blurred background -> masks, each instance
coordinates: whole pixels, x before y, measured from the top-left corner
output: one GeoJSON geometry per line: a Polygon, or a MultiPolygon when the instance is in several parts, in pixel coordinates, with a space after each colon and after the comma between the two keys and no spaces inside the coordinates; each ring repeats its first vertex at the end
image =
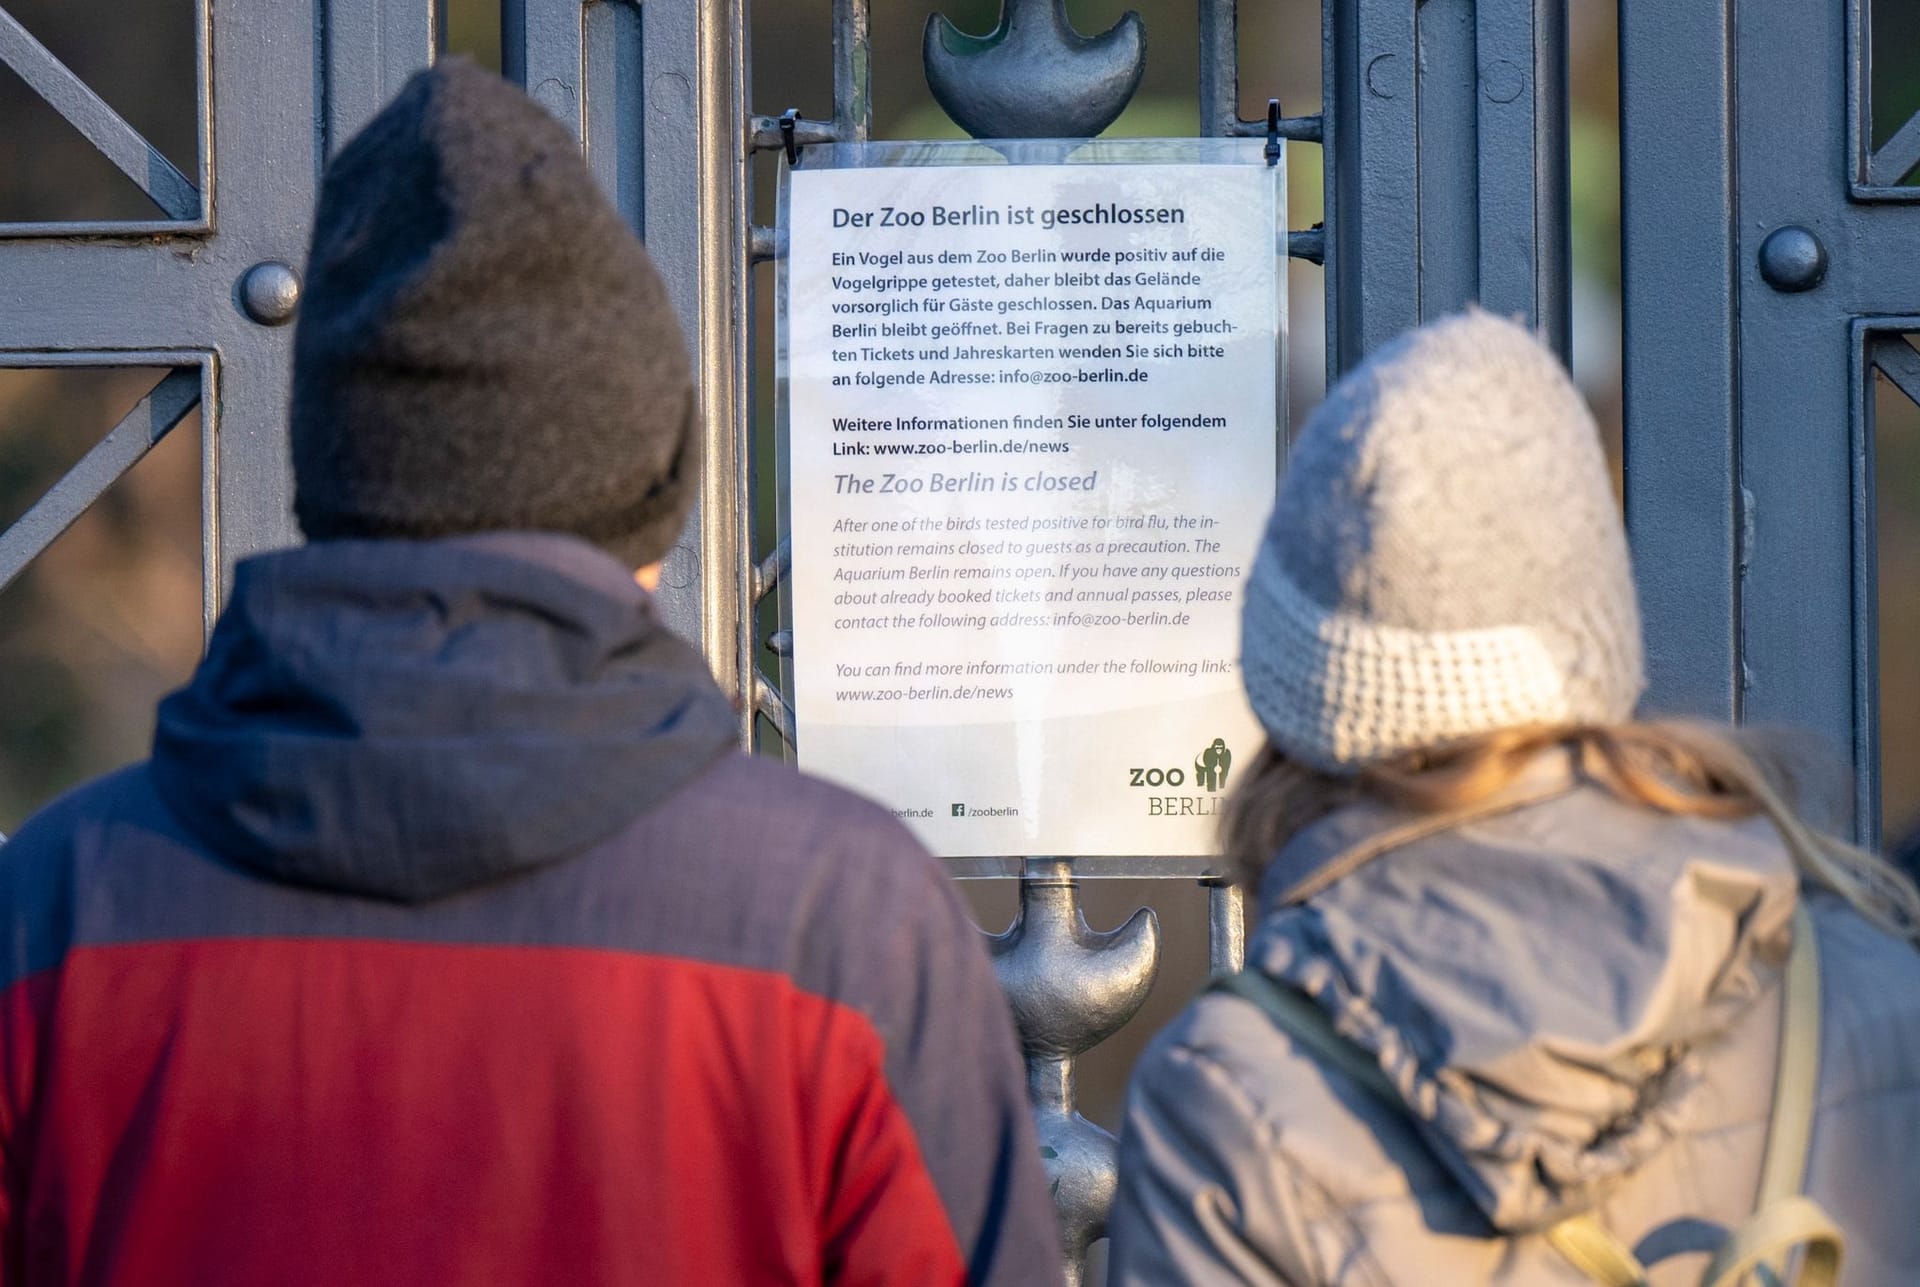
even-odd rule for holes
{"type": "MultiPolygon", "coordinates": [[[[69,785],[145,754],[156,700],[188,675],[200,648],[200,441],[197,412],[0,596],[0,833],[69,785]]],[[[1620,436],[1619,217],[1616,36],[1612,3],[1573,0],[1571,38],[1574,366],[1618,462],[1620,436]]],[[[72,0],[4,0],[7,9],[188,174],[196,172],[190,0],[137,0],[112,12],[72,0]]],[[[1904,841],[1920,818],[1920,665],[1908,643],[1920,629],[1920,411],[1883,381],[1876,387],[1886,826],[1890,845],[1904,841]]],[[[161,373],[129,370],[0,370],[0,527],[10,523],[144,395],[161,373]]],[[[150,218],[145,198],[18,80],[0,67],[0,221],[150,218]]],[[[1105,929],[1146,903],[1161,914],[1168,959],[1142,1018],[1096,1052],[1083,1069],[1084,1110],[1113,1126],[1126,1068],[1145,1039],[1198,988],[1205,971],[1206,899],[1195,885],[1089,881],[1088,918],[1105,929]]],[[[1141,11],[1150,38],[1146,81],[1114,135],[1191,135],[1198,126],[1193,94],[1197,49],[1192,0],[1073,0],[1069,9],[1082,32],[1103,31],[1130,8],[1141,11]]],[[[1259,116],[1272,95],[1293,115],[1320,108],[1320,0],[1270,0],[1244,6],[1240,24],[1242,115],[1259,116]]],[[[754,110],[829,113],[830,36],[828,0],[764,0],[753,6],[754,110]]],[[[954,137],[957,133],[927,95],[918,52],[929,1],[876,0],[873,18],[873,83],[877,138],[954,137]]],[[[1875,141],[1892,134],[1920,104],[1920,76],[1895,76],[1888,68],[1920,68],[1920,8],[1905,0],[1876,0],[1875,141]]],[[[1289,404],[1297,425],[1325,388],[1321,270],[1295,261],[1290,276],[1289,404]]],[[[498,0],[448,0],[448,46],[497,69],[500,55],[498,0]]],[[[1321,218],[1321,155],[1317,146],[1289,145],[1290,224],[1303,229],[1321,218]]],[[[771,453],[771,273],[761,268],[760,440],[771,453]]],[[[969,886],[984,925],[999,929],[1014,910],[1013,883],[999,880],[969,886]]],[[[998,0],[943,0],[939,7],[963,29],[985,33],[996,21],[998,0]]],[[[756,162],[756,220],[772,223],[774,157],[756,162]]],[[[771,482],[762,495],[761,531],[772,532],[771,482]]]]}

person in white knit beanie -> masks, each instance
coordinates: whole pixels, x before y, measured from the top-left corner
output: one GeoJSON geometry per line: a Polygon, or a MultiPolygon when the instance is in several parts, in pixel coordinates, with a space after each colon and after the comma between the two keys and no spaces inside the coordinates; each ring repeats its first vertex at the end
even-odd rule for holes
{"type": "Polygon", "coordinates": [[[1813,831],[1788,802],[1801,786],[1731,731],[1634,722],[1644,683],[1641,631],[1625,535],[1593,420],[1557,359],[1523,326],[1476,311],[1432,323],[1383,347],[1338,384],[1301,432],[1244,596],[1242,676],[1269,741],[1227,801],[1222,846],[1256,901],[1242,972],[1219,980],[1156,1039],[1135,1069],[1121,1145],[1108,1281],[1118,1287],[1225,1281],[1264,1287],[1364,1284],[1711,1284],[1745,1282],[1741,1254],[1800,1255],[1809,1287],[1845,1252],[1849,1287],[1920,1283],[1920,1173],[1907,1155],[1920,1127],[1920,892],[1874,857],[1813,831]]]}
{"type": "Polygon", "coordinates": [[[1553,355],[1520,326],[1476,310],[1406,334],[1380,351],[1327,398],[1300,435],[1245,596],[1242,662],[1247,695],[1276,747],[1328,771],[1355,768],[1424,746],[1520,725],[1625,721],[1644,688],[1640,622],[1626,543],[1594,420],[1553,355]]]}

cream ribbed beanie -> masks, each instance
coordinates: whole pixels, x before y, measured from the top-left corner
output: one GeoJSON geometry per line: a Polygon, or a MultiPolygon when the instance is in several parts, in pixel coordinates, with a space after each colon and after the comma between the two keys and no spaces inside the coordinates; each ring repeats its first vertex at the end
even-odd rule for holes
{"type": "Polygon", "coordinates": [[[1335,387],[1301,431],[1247,587],[1242,630],[1242,675],[1252,707],[1275,745],[1293,757],[1336,773],[1473,734],[1536,723],[1615,722],[1629,719],[1644,686],[1640,621],[1624,532],[1593,418],[1557,359],[1523,327],[1474,310],[1424,326],[1381,348],[1335,387]]]}

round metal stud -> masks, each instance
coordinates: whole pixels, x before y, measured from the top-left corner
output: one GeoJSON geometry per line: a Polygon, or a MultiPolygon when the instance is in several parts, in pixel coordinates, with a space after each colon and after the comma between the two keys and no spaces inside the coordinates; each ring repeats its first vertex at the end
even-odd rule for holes
{"type": "Polygon", "coordinates": [[[1829,263],[1825,247],[1813,232],[1802,226],[1788,225],[1776,229],[1765,238],[1759,250],[1759,266],[1762,278],[1779,292],[1792,293],[1809,290],[1819,285],[1826,275],[1829,263]]]}
{"type": "Polygon", "coordinates": [[[279,326],[292,319],[297,309],[301,292],[301,281],[295,270],[287,264],[275,261],[268,261],[256,265],[247,271],[240,283],[240,302],[245,312],[253,320],[265,326],[279,326]]]}

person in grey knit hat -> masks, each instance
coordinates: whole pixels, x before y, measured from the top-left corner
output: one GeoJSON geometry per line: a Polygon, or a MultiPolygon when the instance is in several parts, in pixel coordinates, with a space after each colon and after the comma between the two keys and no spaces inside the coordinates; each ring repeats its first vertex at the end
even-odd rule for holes
{"type": "Polygon", "coordinates": [[[1849,1285],[1920,1282],[1920,1179],[1906,1154],[1920,1120],[1920,895],[1903,875],[1803,822],[1787,762],[1746,734],[1634,720],[1644,681],[1640,624],[1625,536],[1593,421],[1558,360],[1524,327],[1474,310],[1389,342],[1339,383],[1301,431],[1244,595],[1242,678],[1268,742],[1227,802],[1222,846],[1255,900],[1244,971],[1217,982],[1158,1037],[1135,1068],[1122,1138],[1109,1274],[1116,1287],[1228,1281],[1265,1287],[1403,1283],[1735,1285],[1746,1254],[1803,1254],[1809,1287],[1845,1248],[1849,1285]]]}
{"type": "Polygon", "coordinates": [[[1644,687],[1640,622],[1627,547],[1594,422],[1557,360],[1519,325],[1474,311],[1399,337],[1332,392],[1302,432],[1245,593],[1242,665],[1248,699],[1276,745],[1297,758],[1330,771],[1360,766],[1424,746],[1529,723],[1614,722],[1628,720],[1644,687]]]}
{"type": "Polygon", "coordinates": [[[449,60],[410,84],[328,167],[320,197],[295,343],[291,425],[298,521],[309,538],[434,537],[489,530],[540,530],[579,535],[635,568],[656,563],[676,541],[693,499],[697,472],[696,399],[676,315],[647,253],[602,193],[569,134],[546,111],[492,74],[462,60],[449,60]]]}

